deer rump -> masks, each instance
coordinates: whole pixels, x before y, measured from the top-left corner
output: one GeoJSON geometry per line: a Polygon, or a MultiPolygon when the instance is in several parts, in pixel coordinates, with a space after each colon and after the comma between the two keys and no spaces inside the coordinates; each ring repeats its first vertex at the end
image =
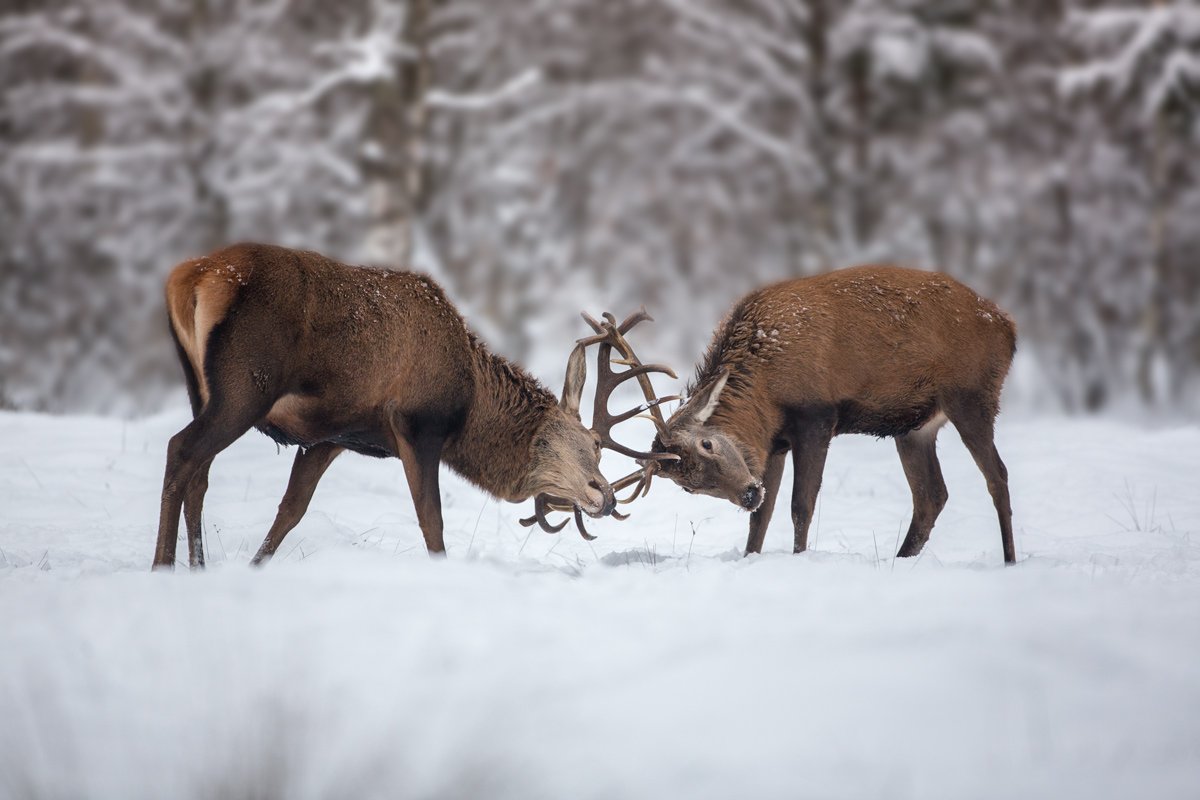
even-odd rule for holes
{"type": "Polygon", "coordinates": [[[472,379],[460,359],[479,346],[435,282],[420,274],[344,266],[316,254],[256,247],[245,253],[235,247],[182,265],[171,274],[167,286],[168,310],[195,415],[207,405],[214,390],[223,401],[233,392],[274,398],[267,412],[253,427],[283,445],[313,446],[329,442],[372,457],[396,457],[383,416],[394,411],[415,419],[425,416],[445,419],[450,429],[461,427],[472,379]],[[230,362],[239,364],[235,375],[220,366],[230,362]]]}

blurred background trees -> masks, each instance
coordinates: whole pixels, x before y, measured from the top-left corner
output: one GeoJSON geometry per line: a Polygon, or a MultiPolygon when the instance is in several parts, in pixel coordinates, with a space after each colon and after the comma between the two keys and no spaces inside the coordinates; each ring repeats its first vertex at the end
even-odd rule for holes
{"type": "Polygon", "coordinates": [[[1009,307],[1021,328],[1021,392],[1075,411],[1129,404],[1195,411],[1200,378],[1200,8],[1194,3],[1079,0],[243,0],[4,0],[0,16],[0,396],[23,408],[132,412],[153,409],[180,383],[162,312],[161,283],[173,263],[246,238],[309,248],[352,262],[416,266],[436,274],[496,349],[553,371],[562,361],[562,341],[579,334],[575,310],[648,305],[660,321],[656,350],[686,365],[698,356],[720,315],[738,295],[761,283],[872,259],[942,268],[1009,307]]]}

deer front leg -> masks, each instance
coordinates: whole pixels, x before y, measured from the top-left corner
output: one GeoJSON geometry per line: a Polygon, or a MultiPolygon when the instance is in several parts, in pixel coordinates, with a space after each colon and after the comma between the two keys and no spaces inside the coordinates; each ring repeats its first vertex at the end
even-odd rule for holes
{"type": "Polygon", "coordinates": [[[809,530],[833,429],[832,420],[801,422],[792,436],[794,480],[791,507],[794,530],[794,553],[804,552],[807,548],[809,530]]]}
{"type": "Polygon", "coordinates": [[[439,481],[439,469],[443,438],[423,437],[414,442],[412,469],[409,461],[405,460],[405,471],[413,498],[419,523],[430,555],[439,556],[445,553],[439,481]]]}
{"type": "Polygon", "coordinates": [[[786,456],[786,450],[769,455],[763,479],[765,495],[758,509],[751,514],[749,531],[745,554],[761,553],[766,531],[771,518],[779,489],[786,456]]]}
{"type": "Polygon", "coordinates": [[[393,422],[393,432],[397,452],[402,461],[419,523],[430,556],[442,556],[445,551],[439,481],[439,468],[445,436],[439,432],[428,430],[415,430],[397,415],[393,422]]]}

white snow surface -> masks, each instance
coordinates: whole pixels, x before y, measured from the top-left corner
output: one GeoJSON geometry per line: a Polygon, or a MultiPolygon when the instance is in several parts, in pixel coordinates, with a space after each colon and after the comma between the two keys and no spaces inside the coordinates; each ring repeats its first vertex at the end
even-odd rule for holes
{"type": "Polygon", "coordinates": [[[842,436],[831,449],[809,553],[793,556],[785,493],[760,556],[741,558],[748,517],[727,503],[689,496],[660,481],[627,522],[596,521],[590,545],[568,528],[555,537],[516,524],[531,508],[498,503],[445,471],[443,493],[449,559],[434,562],[425,553],[399,463],[344,454],[322,481],[307,516],[264,570],[248,568],[285,487],[292,453],[251,432],[215,461],[206,507],[207,572],[149,573],[166,441],[188,418],[182,411],[139,421],[0,413],[0,797],[475,797],[510,798],[821,797],[1197,797],[1200,787],[1200,427],[1149,430],[1114,421],[1000,417],[997,442],[1010,471],[1019,564],[1003,567],[995,514],[982,478],[950,426],[938,440],[950,498],[920,559],[892,559],[910,510],[909,491],[891,442],[842,436]]]}

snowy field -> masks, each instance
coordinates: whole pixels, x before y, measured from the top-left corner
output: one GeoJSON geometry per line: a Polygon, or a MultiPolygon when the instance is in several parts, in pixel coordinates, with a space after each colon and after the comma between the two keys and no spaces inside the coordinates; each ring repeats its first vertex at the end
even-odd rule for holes
{"type": "Polygon", "coordinates": [[[283,493],[292,455],[258,434],[248,435],[215,462],[205,519],[210,568],[204,574],[149,574],[166,441],[187,419],[182,411],[138,422],[0,413],[0,796],[13,798],[442,797],[581,798],[766,797],[1200,797],[1200,428],[1147,430],[1111,421],[999,418],[998,446],[1010,469],[1019,564],[1003,568],[996,518],[982,479],[951,427],[942,432],[940,450],[951,498],[920,560],[892,560],[911,505],[893,444],[862,437],[837,438],[830,454],[810,553],[793,557],[787,507],[778,509],[762,556],[742,559],[747,517],[728,504],[686,495],[662,481],[626,522],[599,521],[591,545],[568,529],[554,537],[516,524],[532,507],[499,504],[446,473],[443,486],[449,560],[434,564],[425,553],[398,462],[343,455],[321,484],[309,513],[264,571],[247,567],[283,493]]]}

